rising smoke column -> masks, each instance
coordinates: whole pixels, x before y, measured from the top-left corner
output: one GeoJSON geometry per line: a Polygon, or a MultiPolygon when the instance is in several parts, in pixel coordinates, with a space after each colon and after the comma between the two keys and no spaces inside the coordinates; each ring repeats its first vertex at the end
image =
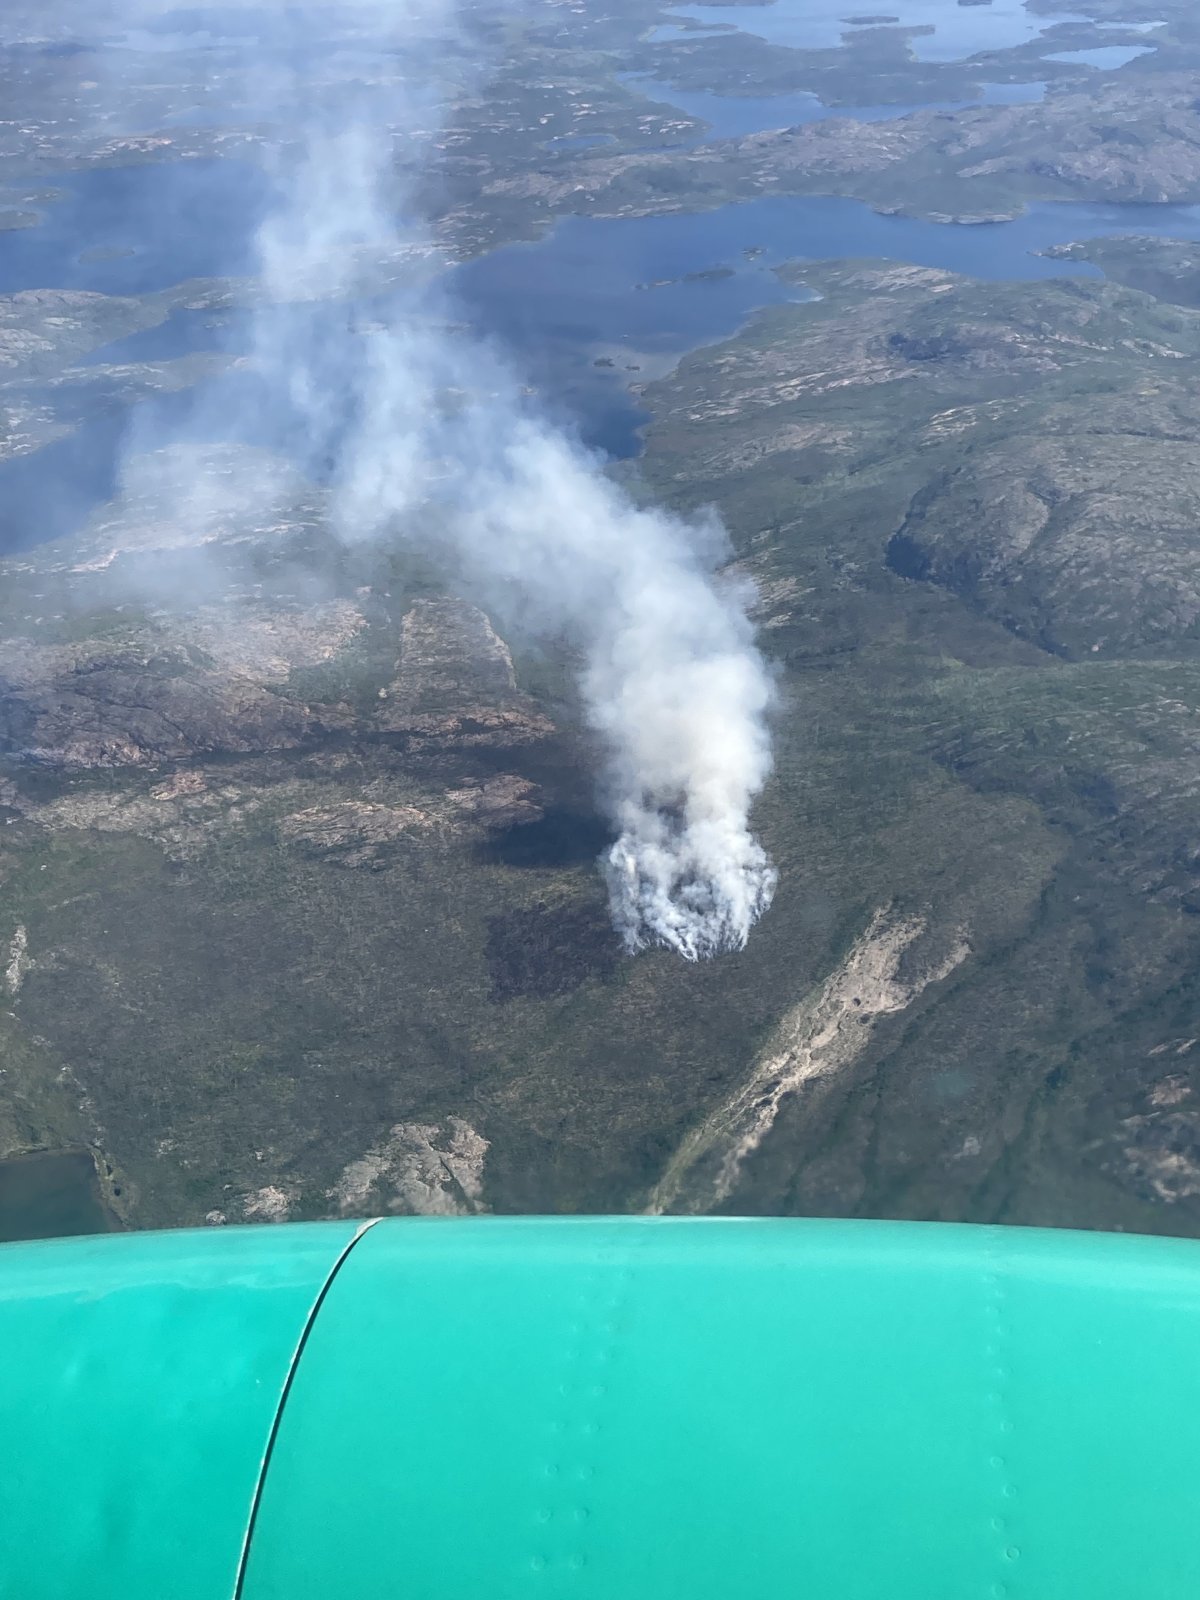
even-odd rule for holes
{"type": "Polygon", "coordinates": [[[597,461],[541,422],[509,411],[510,421],[495,437],[491,461],[476,451],[453,532],[470,571],[485,573],[523,591],[544,621],[583,643],[586,660],[581,685],[589,722],[602,738],[608,757],[601,793],[620,835],[603,863],[615,922],[629,949],[660,942],[692,960],[742,945],[774,892],[775,874],[748,828],[749,807],[771,768],[766,716],[772,693],[746,614],[747,588],[714,579],[698,554],[717,545],[713,527],[691,527],[661,512],[636,508],[600,471],[597,461]]]}
{"type": "MultiPolygon", "coordinates": [[[[311,318],[263,316],[255,336],[255,361],[305,421],[308,455],[335,454],[333,521],[346,540],[409,538],[449,561],[465,589],[483,602],[501,594],[531,628],[573,640],[584,656],[581,684],[586,713],[606,752],[599,793],[619,835],[603,863],[615,924],[629,950],[660,943],[693,960],[742,946],[775,891],[775,873],[749,829],[749,810],[772,764],[767,719],[772,687],[746,615],[750,589],[716,574],[726,543],[715,523],[687,523],[660,511],[637,508],[603,473],[601,461],[532,412],[506,359],[478,339],[446,331],[457,315],[434,291],[392,297],[388,325],[352,350],[317,334],[311,318]]],[[[419,224],[398,222],[392,134],[375,133],[360,121],[337,128],[324,123],[304,129],[304,155],[284,184],[285,200],[260,229],[259,252],[265,299],[278,303],[351,296],[362,251],[422,243],[419,224]]],[[[415,120],[411,107],[398,107],[401,132],[415,120]]]]}

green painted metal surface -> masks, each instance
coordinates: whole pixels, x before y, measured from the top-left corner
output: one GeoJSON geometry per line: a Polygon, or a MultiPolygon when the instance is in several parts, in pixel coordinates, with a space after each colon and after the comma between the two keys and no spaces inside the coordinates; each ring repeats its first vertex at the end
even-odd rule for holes
{"type": "Polygon", "coordinates": [[[1193,1243],[1005,1230],[850,1223],[600,1220],[382,1223],[359,1242],[323,1304],[284,1409],[250,1553],[244,1600],[525,1600],[726,1600],[783,1594],[821,1600],[1194,1600],[1200,1592],[1200,1246],[1193,1243]]]}
{"type": "Polygon", "coordinates": [[[358,1224],[323,1224],[311,1228],[219,1229],[0,1246],[0,1596],[14,1600],[226,1600],[234,1593],[242,1546],[266,1447],[286,1378],[314,1303],[358,1224]]]}

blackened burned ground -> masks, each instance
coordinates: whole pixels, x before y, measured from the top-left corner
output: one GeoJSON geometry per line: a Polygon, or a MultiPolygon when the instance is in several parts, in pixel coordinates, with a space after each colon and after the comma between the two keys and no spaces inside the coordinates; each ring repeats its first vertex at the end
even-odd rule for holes
{"type": "Polygon", "coordinates": [[[579,812],[563,806],[554,806],[547,809],[539,820],[520,824],[494,835],[479,846],[482,859],[510,867],[556,868],[597,864],[602,853],[612,842],[611,826],[593,811],[579,812]]]}
{"type": "Polygon", "coordinates": [[[604,982],[613,974],[622,950],[603,904],[558,906],[541,900],[531,906],[489,919],[485,954],[492,982],[491,996],[498,1004],[522,996],[544,998],[569,994],[588,979],[604,982]]]}

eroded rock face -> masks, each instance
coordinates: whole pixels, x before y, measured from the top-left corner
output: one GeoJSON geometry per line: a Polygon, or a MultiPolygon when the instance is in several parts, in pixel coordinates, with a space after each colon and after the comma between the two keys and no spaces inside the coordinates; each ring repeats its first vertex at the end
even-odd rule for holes
{"type": "Polygon", "coordinates": [[[903,915],[891,907],[879,908],[842,963],[816,992],[789,1011],[746,1082],[721,1106],[683,1139],[651,1197],[649,1211],[707,1211],[725,1202],[736,1190],[747,1162],[770,1135],[786,1098],[817,1093],[822,1084],[850,1068],[867,1047],[878,1020],[907,1009],[927,988],[941,982],[972,955],[965,929],[930,941],[927,915],[903,915]]]}
{"type": "Polygon", "coordinates": [[[483,611],[463,601],[449,598],[418,600],[403,617],[396,676],[382,693],[376,725],[381,732],[403,734],[420,743],[462,748],[527,743],[549,735],[553,727],[517,689],[511,653],[483,611]]]}
{"type": "Polygon", "coordinates": [[[947,474],[916,498],[890,546],[890,564],[904,575],[941,584],[971,598],[989,614],[1051,648],[1072,655],[1123,652],[1177,641],[1191,632],[1200,618],[1200,571],[1195,558],[1196,527],[1200,525],[1200,470],[1191,441],[1116,433],[1093,436],[1004,441],[947,474]]]}
{"type": "Polygon", "coordinates": [[[79,646],[41,646],[15,639],[0,645],[0,751],[43,765],[76,768],[144,767],[221,752],[243,753],[294,748],[315,736],[349,728],[351,713],[337,706],[309,707],[271,692],[260,680],[198,664],[181,645],[109,646],[93,640],[79,646]]]}
{"type": "Polygon", "coordinates": [[[402,1123],[395,1125],[384,1142],[347,1166],[328,1197],[340,1215],[351,1216],[382,1212],[404,1215],[465,1215],[486,1210],[483,1200],[484,1163],[490,1143],[467,1122],[456,1115],[436,1124],[402,1123]]]}
{"type": "Polygon", "coordinates": [[[281,839],[315,856],[330,859],[348,867],[382,866],[387,860],[387,848],[402,840],[417,838],[437,827],[437,819],[416,807],[399,807],[355,801],[347,801],[334,807],[309,809],[284,818],[279,827],[281,839]]]}
{"type": "Polygon", "coordinates": [[[439,708],[449,702],[467,702],[477,699],[502,699],[517,693],[511,653],[482,611],[467,603],[448,598],[418,600],[403,618],[396,683],[390,697],[393,707],[416,711],[439,708]]]}
{"type": "Polygon", "coordinates": [[[308,808],[282,818],[278,831],[282,841],[311,855],[346,867],[382,869],[389,863],[397,847],[443,841],[522,826],[538,821],[544,813],[537,799],[537,785],[515,774],[503,774],[439,793],[431,791],[422,806],[386,804],[366,799],[351,799],[333,806],[308,808]]]}
{"type": "Polygon", "coordinates": [[[448,790],[444,798],[457,817],[467,822],[474,822],[488,829],[503,829],[537,822],[543,816],[543,808],[539,802],[537,786],[529,780],[513,773],[503,773],[486,779],[448,790]]]}
{"type": "MultiPolygon", "coordinates": [[[[420,751],[529,744],[553,733],[553,726],[516,687],[511,654],[482,611],[456,599],[420,600],[409,608],[398,627],[399,656],[392,681],[366,701],[355,685],[364,670],[353,656],[368,629],[369,589],[352,596],[269,603],[246,593],[202,594],[192,607],[159,607],[145,616],[125,603],[94,636],[61,643],[11,635],[0,641],[0,752],[44,766],[73,769],[153,766],[220,754],[247,754],[313,747],[329,736],[403,736],[420,751]]],[[[118,522],[98,518],[82,545],[94,553],[74,570],[86,578],[130,554],[164,550],[160,540],[205,537],[194,528],[158,534],[157,502],[152,495],[135,515],[127,504],[118,522]]],[[[450,809],[494,826],[535,816],[511,773],[456,791],[450,809]]],[[[233,538],[243,509],[235,507],[215,520],[233,538]]]]}
{"type": "MultiPolygon", "coordinates": [[[[291,1210],[292,1198],[284,1189],[276,1185],[267,1185],[246,1195],[243,1200],[243,1218],[249,1222],[281,1223],[287,1220],[291,1210]]],[[[206,1215],[206,1221],[212,1220],[210,1225],[216,1225],[225,1220],[221,1212],[211,1212],[206,1215]]]]}
{"type": "Polygon", "coordinates": [[[1123,1149],[1125,1177],[1148,1198],[1171,1206],[1200,1195],[1200,1125],[1195,1114],[1178,1112],[1129,1119],[1124,1127],[1130,1142],[1123,1149]]]}
{"type": "Polygon", "coordinates": [[[19,993],[31,963],[28,951],[28,932],[24,924],[19,924],[15,930],[6,952],[0,951],[0,958],[5,961],[3,972],[4,986],[9,996],[15,998],[19,993]]]}
{"type": "Polygon", "coordinates": [[[179,622],[174,629],[178,637],[228,672],[251,677],[265,683],[285,683],[295,669],[320,666],[329,663],[350,646],[367,625],[361,605],[344,597],[303,606],[267,608],[205,606],[179,622]]]}

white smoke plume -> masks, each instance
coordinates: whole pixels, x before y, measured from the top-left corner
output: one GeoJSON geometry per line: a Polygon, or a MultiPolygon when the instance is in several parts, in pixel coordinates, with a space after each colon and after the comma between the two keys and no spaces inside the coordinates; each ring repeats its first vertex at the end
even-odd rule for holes
{"type": "MultiPolygon", "coordinates": [[[[749,828],[749,811],[769,772],[771,679],[754,645],[746,587],[717,573],[725,539],[712,521],[688,523],[661,511],[638,508],[602,471],[602,462],[533,411],[503,354],[461,332],[448,332],[456,311],[428,289],[390,300],[387,324],[347,353],[316,339],[305,317],[263,317],[256,338],[255,360],[304,423],[306,453],[333,457],[334,527],[343,539],[412,539],[449,561],[464,588],[483,600],[502,593],[534,630],[573,641],[584,657],[581,686],[588,719],[606,754],[599,792],[619,836],[602,863],[615,923],[629,950],[659,943],[692,960],[742,946],[774,893],[775,873],[749,828]]],[[[305,129],[303,156],[284,183],[284,202],[261,228],[258,255],[267,302],[352,297],[361,253],[422,246],[420,226],[397,220],[395,136],[372,131],[364,121],[305,129]]],[[[397,107],[400,136],[419,119],[397,107]]]]}
{"type": "Polygon", "coordinates": [[[633,508],[599,472],[595,462],[534,422],[513,425],[496,462],[472,482],[459,533],[472,555],[534,593],[560,626],[585,641],[587,658],[582,684],[588,716],[607,748],[606,799],[621,833],[604,864],[615,921],[630,949],[652,942],[668,945],[692,959],[744,944],[751,926],[770,900],[775,877],[746,823],[750,801],[765,779],[771,757],[764,726],[770,685],[753,645],[739,589],[717,586],[696,560],[694,531],[658,512],[633,508]]]}

